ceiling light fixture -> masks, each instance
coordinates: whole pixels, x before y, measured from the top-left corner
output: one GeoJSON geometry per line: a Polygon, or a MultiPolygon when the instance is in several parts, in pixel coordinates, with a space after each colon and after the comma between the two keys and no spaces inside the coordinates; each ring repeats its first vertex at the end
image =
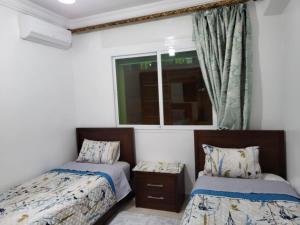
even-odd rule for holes
{"type": "Polygon", "coordinates": [[[57,0],[60,2],[64,4],[73,4],[77,1],[75,0],[57,0]]]}

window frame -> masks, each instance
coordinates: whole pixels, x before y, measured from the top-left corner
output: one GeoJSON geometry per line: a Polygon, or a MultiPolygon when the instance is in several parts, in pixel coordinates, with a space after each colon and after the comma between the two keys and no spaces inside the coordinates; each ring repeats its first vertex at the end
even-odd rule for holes
{"type": "MultiPolygon", "coordinates": [[[[126,55],[112,56],[113,84],[114,94],[115,116],[116,125],[121,128],[132,127],[143,130],[159,129],[170,130],[183,130],[206,129],[215,129],[217,122],[217,116],[214,109],[212,109],[212,113],[213,125],[164,125],[164,118],[163,95],[163,89],[162,70],[162,66],[161,55],[168,53],[168,50],[158,50],[152,52],[142,53],[130,54],[126,55]],[[157,56],[157,66],[158,86],[159,116],[160,124],[156,125],[132,124],[120,124],[119,117],[118,89],[117,86],[116,60],[121,59],[140,57],[145,56],[157,56]]],[[[192,51],[196,51],[196,48],[184,48],[180,49],[176,49],[176,53],[192,51]]]]}

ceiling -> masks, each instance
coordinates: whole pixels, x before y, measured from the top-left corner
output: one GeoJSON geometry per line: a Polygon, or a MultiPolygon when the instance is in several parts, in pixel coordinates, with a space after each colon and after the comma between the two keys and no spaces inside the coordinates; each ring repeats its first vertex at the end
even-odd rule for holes
{"type": "Polygon", "coordinates": [[[50,10],[60,15],[70,19],[73,19],[85,17],[93,15],[121,9],[137,6],[149,3],[158,2],[163,0],[150,0],[152,1],[146,0],[76,0],[76,3],[72,5],[66,5],[61,3],[56,0],[29,0],[32,2],[50,10]]]}

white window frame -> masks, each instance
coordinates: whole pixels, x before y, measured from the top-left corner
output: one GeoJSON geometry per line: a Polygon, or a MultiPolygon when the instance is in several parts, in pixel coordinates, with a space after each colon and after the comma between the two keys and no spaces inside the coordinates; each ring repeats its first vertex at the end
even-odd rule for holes
{"type": "MultiPolygon", "coordinates": [[[[217,117],[216,113],[214,109],[212,109],[213,125],[164,125],[164,118],[163,95],[163,91],[162,70],[161,55],[169,52],[166,50],[158,50],[153,52],[132,54],[116,56],[112,56],[113,75],[114,89],[114,93],[115,115],[115,120],[118,127],[133,127],[137,129],[146,130],[156,129],[173,130],[184,130],[205,129],[215,129],[217,122],[217,117]],[[119,112],[118,95],[117,82],[116,75],[117,77],[116,68],[116,59],[125,59],[138,57],[142,57],[144,56],[157,56],[158,82],[158,86],[159,108],[160,124],[156,125],[132,124],[120,124],[119,119],[119,112]]],[[[176,53],[181,52],[196,51],[196,48],[184,48],[180,49],[176,49],[176,53]]]]}

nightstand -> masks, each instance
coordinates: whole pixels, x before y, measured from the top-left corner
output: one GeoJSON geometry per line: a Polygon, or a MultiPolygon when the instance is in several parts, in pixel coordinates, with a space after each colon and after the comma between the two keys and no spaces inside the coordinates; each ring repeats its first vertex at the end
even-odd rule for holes
{"type": "Polygon", "coordinates": [[[133,169],[134,173],[134,181],[136,196],[136,207],[139,207],[178,212],[180,211],[185,198],[184,165],[180,163],[149,162],[141,162],[133,169]]]}

